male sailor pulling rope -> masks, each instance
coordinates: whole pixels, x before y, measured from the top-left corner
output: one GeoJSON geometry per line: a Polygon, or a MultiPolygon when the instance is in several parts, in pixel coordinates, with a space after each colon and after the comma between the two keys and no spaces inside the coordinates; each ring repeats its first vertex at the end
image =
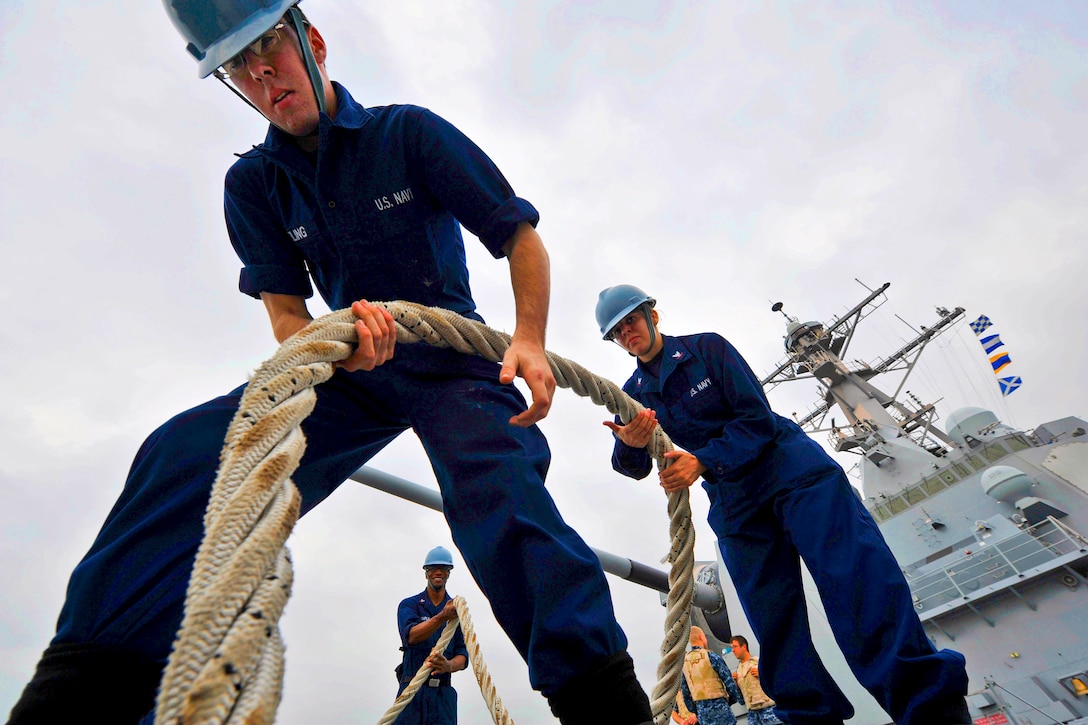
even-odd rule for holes
{"type": "MultiPolygon", "coordinates": [[[[309,443],[295,476],[303,515],[400,433],[411,427],[421,439],[437,476],[452,537],[500,623],[528,665],[530,681],[563,723],[589,722],[580,708],[588,693],[617,725],[650,721],[648,699],[635,677],[625,635],[616,621],[603,572],[593,552],[563,520],[543,484],[550,451],[535,423],[548,413],[555,382],[543,349],[549,294],[548,256],[535,227],[540,216],[530,203],[517,197],[490,158],[452,125],[425,109],[412,106],[363,107],[326,74],[327,43],[290,0],[163,0],[204,77],[214,73],[271,121],[264,143],[242,155],[226,175],[225,206],[229,236],[243,264],[240,290],[264,302],[279,342],[307,326],[311,278],[331,309],[352,308],[359,346],[316,391],[316,407],[302,425],[309,443]],[[426,345],[397,347],[390,313],[366,300],[408,300],[480,319],[471,294],[459,224],[476,234],[493,256],[509,260],[517,325],[500,367],[479,357],[426,345]],[[520,375],[533,393],[530,408],[510,382],[520,375]],[[511,577],[517,571],[534,571],[533,577],[511,577]]],[[[77,721],[89,713],[107,713],[112,722],[136,722],[152,708],[157,683],[177,628],[223,438],[245,386],[175,416],[151,435],[138,452],[124,489],[92,547],[73,572],[56,634],[12,714],[12,723],[77,721]]]]}

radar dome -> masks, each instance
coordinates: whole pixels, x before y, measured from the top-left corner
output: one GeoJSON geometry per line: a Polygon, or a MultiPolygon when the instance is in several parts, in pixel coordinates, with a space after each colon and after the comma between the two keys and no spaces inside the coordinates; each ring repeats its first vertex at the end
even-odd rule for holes
{"type": "Polygon", "coordinates": [[[1011,466],[999,465],[988,468],[981,474],[980,483],[984,492],[992,498],[1008,503],[1013,504],[1029,495],[1034,482],[1023,472],[1011,466]]]}
{"type": "Polygon", "coordinates": [[[948,416],[947,433],[951,438],[962,445],[966,445],[968,437],[979,440],[986,435],[1002,434],[1012,432],[1012,429],[1002,424],[992,411],[976,407],[964,407],[953,412],[948,416]],[[986,434],[982,433],[982,429],[986,429],[986,434]]]}

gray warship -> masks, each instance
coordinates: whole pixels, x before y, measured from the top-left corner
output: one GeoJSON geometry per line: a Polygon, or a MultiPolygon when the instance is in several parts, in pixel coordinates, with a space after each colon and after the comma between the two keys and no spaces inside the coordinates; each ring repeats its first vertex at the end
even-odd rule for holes
{"type": "MultiPolygon", "coordinates": [[[[1088,723],[1088,502],[1088,421],[1075,417],[1061,418],[1024,432],[1004,424],[993,412],[977,406],[955,410],[940,427],[935,405],[902,391],[924,347],[965,317],[964,308],[936,308],[937,319],[888,356],[872,363],[843,362],[859,323],[886,301],[887,284],[873,290],[851,310],[826,322],[802,322],[777,303],[771,309],[786,316],[785,357],[760,381],[768,392],[779,385],[806,381],[817,386],[820,400],[809,413],[794,418],[811,435],[825,441],[832,450],[859,456],[851,472],[860,479],[859,493],[890,546],[909,583],[919,617],[936,647],[955,649],[965,655],[969,677],[969,706],[976,725],[1088,723]],[[901,372],[894,395],[882,391],[875,382],[880,375],[901,372]]],[[[806,587],[814,632],[821,654],[857,710],[850,723],[881,725],[891,720],[852,676],[833,643],[810,578],[806,587]]],[[[716,573],[716,566],[703,566],[699,578],[722,588],[726,611],[710,616],[717,632],[745,630],[747,624],[727,580],[716,573]]]]}

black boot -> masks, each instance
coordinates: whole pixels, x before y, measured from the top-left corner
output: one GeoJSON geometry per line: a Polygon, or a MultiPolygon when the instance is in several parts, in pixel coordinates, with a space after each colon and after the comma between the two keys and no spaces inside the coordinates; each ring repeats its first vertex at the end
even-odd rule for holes
{"type": "Polygon", "coordinates": [[[917,722],[926,725],[973,725],[973,720],[970,714],[965,698],[961,697],[953,697],[924,703],[911,713],[911,722],[917,722]]]}
{"type": "Polygon", "coordinates": [[[951,713],[951,718],[949,722],[953,725],[973,725],[973,721],[965,699],[960,699],[954,706],[951,713]]]}
{"type": "Polygon", "coordinates": [[[611,725],[646,725],[653,720],[648,697],[635,676],[633,661],[627,652],[623,651],[612,655],[566,683],[547,700],[552,712],[563,725],[596,725],[605,721],[611,725]]]}
{"type": "Polygon", "coordinates": [[[8,725],[49,725],[97,720],[118,724],[137,723],[153,709],[163,666],[134,652],[92,644],[59,644],[49,646],[42,655],[33,678],[10,713],[8,725]]]}

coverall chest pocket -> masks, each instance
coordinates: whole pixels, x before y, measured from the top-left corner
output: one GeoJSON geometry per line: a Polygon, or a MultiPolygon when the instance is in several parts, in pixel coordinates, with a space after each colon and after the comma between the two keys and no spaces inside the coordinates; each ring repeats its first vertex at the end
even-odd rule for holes
{"type": "Polygon", "coordinates": [[[694,421],[704,421],[713,420],[721,416],[723,407],[721,383],[711,377],[705,365],[696,359],[690,361],[684,370],[686,386],[686,390],[679,391],[683,402],[683,407],[688,418],[694,421]]]}
{"type": "Polygon", "coordinates": [[[408,299],[425,304],[434,304],[428,291],[440,280],[439,267],[434,246],[426,225],[387,212],[381,224],[369,224],[366,235],[345,241],[343,252],[347,272],[354,279],[365,280],[367,296],[373,299],[408,299]]]}

